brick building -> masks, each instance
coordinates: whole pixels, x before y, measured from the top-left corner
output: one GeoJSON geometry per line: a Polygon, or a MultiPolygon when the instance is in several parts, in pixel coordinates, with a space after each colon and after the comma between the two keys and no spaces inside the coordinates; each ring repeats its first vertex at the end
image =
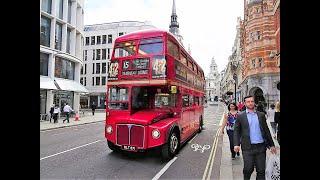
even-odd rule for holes
{"type": "Polygon", "coordinates": [[[276,88],[280,80],[280,70],[277,64],[278,51],[280,53],[279,43],[280,31],[277,29],[280,29],[279,22],[279,16],[275,10],[275,0],[244,0],[244,19],[242,24],[241,22],[241,42],[243,62],[242,76],[242,80],[239,84],[244,95],[254,95],[256,103],[262,101],[266,106],[280,99],[280,91],[276,88]]]}

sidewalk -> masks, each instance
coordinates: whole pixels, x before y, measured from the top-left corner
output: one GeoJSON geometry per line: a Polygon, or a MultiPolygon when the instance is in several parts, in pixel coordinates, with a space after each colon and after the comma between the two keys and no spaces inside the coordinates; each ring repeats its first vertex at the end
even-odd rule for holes
{"type": "Polygon", "coordinates": [[[96,122],[105,121],[106,115],[106,113],[104,112],[96,112],[94,116],[92,114],[84,116],[85,117],[80,117],[79,121],[75,121],[75,118],[69,118],[70,122],[68,124],[66,120],[64,124],[63,121],[64,118],[62,118],[58,119],[58,123],[53,123],[53,119],[51,123],[49,122],[51,121],[44,121],[40,122],[40,131],[52,129],[61,128],[69,126],[76,126],[76,125],[92,123],[96,122]]]}
{"type": "MultiPolygon", "coordinates": [[[[236,156],[236,159],[234,160],[231,159],[231,155],[229,145],[229,139],[226,132],[223,136],[222,155],[221,159],[220,176],[220,180],[243,180],[243,160],[241,150],[240,153],[240,157],[236,156]]],[[[274,142],[277,149],[277,153],[280,157],[280,147],[276,139],[273,139],[274,142]]],[[[251,179],[254,180],[256,179],[256,172],[255,169],[251,176],[251,179]]],[[[267,162],[271,154],[270,150],[267,150],[267,154],[266,161],[267,162]]],[[[273,136],[273,132],[272,132],[270,124],[268,123],[269,128],[272,136],[273,136]]]]}

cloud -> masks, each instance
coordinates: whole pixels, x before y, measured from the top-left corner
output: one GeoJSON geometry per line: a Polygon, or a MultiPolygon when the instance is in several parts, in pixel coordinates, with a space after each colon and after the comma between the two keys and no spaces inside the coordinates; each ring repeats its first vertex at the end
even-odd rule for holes
{"type": "MultiPolygon", "coordinates": [[[[191,47],[191,54],[207,75],[209,72],[209,68],[212,57],[214,57],[220,71],[226,66],[233,44],[236,33],[237,17],[239,16],[243,17],[243,0],[176,0],[176,4],[179,26],[180,24],[180,32],[184,39],[184,44],[187,50],[189,43],[191,47]]],[[[94,24],[112,22],[131,20],[134,21],[151,21],[153,25],[159,28],[168,30],[169,27],[172,4],[172,0],[85,0],[85,11],[84,24],[94,24]]]]}

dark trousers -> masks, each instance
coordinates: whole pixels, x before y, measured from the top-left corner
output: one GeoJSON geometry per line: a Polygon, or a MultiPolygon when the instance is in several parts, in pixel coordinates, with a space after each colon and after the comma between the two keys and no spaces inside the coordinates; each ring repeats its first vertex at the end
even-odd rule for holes
{"type": "Polygon", "coordinates": [[[243,170],[244,180],[250,180],[251,175],[254,169],[255,166],[257,174],[256,180],[265,180],[265,175],[266,153],[266,149],[265,144],[261,143],[261,144],[251,145],[251,149],[249,150],[242,151],[243,156],[244,166],[243,170]]]}
{"type": "Polygon", "coordinates": [[[69,112],[65,112],[66,116],[66,119],[63,120],[63,124],[64,122],[65,121],[67,120],[68,124],[69,122],[69,112]]]}
{"type": "Polygon", "coordinates": [[[53,115],[54,123],[56,123],[58,122],[58,113],[56,113],[53,115]]]}
{"type": "Polygon", "coordinates": [[[274,122],[270,122],[272,129],[275,135],[277,133],[277,129],[275,128],[277,128],[277,124],[274,122]]]}
{"type": "Polygon", "coordinates": [[[51,124],[51,119],[54,119],[53,114],[54,113],[50,113],[50,122],[51,124]]]}
{"type": "Polygon", "coordinates": [[[232,155],[232,157],[235,157],[236,154],[234,150],[233,136],[234,132],[231,130],[227,130],[227,134],[229,138],[230,146],[230,151],[232,155]]]}
{"type": "Polygon", "coordinates": [[[95,111],[95,109],[92,109],[92,115],[94,115],[95,111]]]}

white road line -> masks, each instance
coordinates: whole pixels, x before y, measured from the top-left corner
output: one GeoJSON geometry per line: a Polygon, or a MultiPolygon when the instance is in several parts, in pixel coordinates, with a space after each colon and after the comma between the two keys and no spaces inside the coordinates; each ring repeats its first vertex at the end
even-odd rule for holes
{"type": "Polygon", "coordinates": [[[96,143],[100,141],[101,141],[103,140],[98,140],[87,144],[76,147],[65,151],[61,152],[51,155],[41,158],[40,157],[40,161],[54,156],[68,152],[76,149],[90,145],[96,143]]]}
{"type": "Polygon", "coordinates": [[[187,143],[189,144],[193,141],[198,134],[197,134],[187,143]]]}
{"type": "Polygon", "coordinates": [[[156,176],[153,177],[152,180],[158,180],[161,176],[161,175],[165,173],[165,172],[177,158],[178,157],[175,157],[169,161],[156,175],[156,176]]]}

